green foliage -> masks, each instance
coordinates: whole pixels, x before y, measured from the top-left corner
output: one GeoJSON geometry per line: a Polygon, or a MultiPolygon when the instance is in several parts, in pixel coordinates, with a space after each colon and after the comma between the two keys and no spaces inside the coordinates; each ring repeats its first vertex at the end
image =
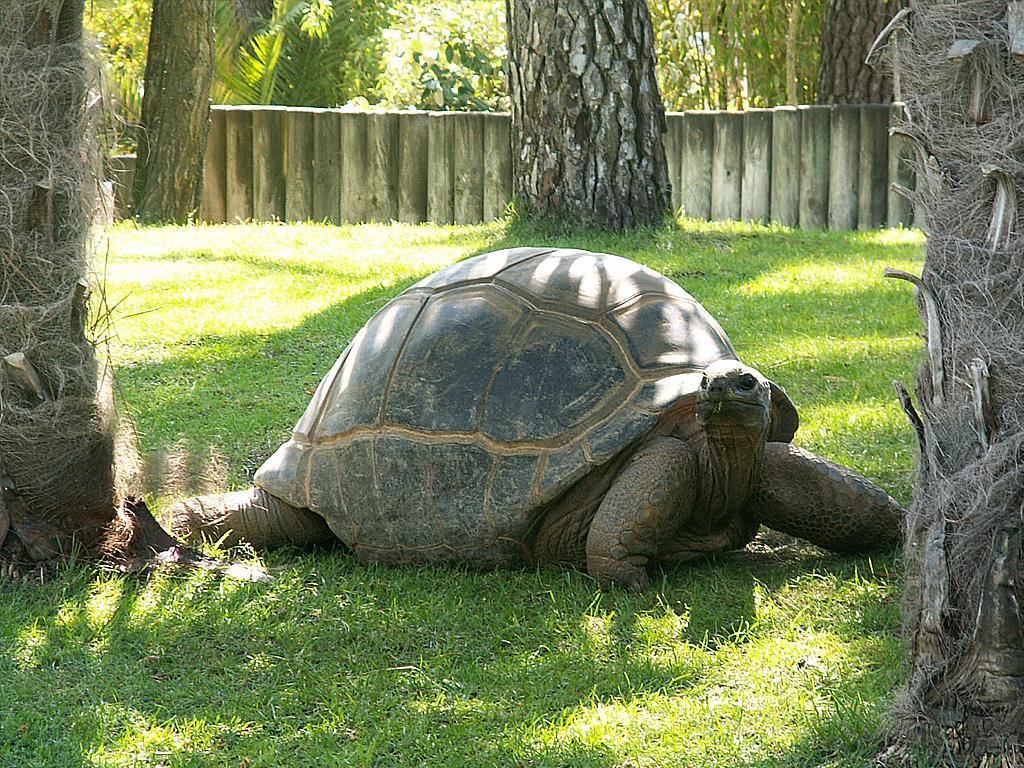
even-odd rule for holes
{"type": "Polygon", "coordinates": [[[463,4],[407,5],[392,11],[391,27],[383,33],[386,46],[382,73],[378,81],[375,95],[382,105],[398,108],[411,107],[434,110],[507,110],[509,106],[503,66],[507,51],[504,11],[497,2],[476,2],[463,4]]]}
{"type": "Polygon", "coordinates": [[[658,76],[667,110],[718,109],[777,106],[788,102],[787,69],[791,70],[795,78],[796,102],[813,104],[817,77],[819,39],[825,4],[823,0],[787,0],[783,2],[768,0],[648,0],[659,50],[658,76]]]}
{"type": "Polygon", "coordinates": [[[276,104],[298,106],[337,106],[368,90],[376,78],[381,47],[378,31],[386,19],[386,0],[278,0],[272,18],[255,21],[254,28],[240,19],[232,2],[219,2],[217,12],[217,38],[216,77],[212,96],[217,103],[252,104],[276,104]]]}
{"type": "Polygon", "coordinates": [[[135,129],[141,118],[144,73],[147,53],[152,0],[90,0],[86,4],[84,19],[86,27],[92,34],[100,51],[104,69],[104,94],[108,101],[107,121],[104,127],[104,143],[110,153],[132,149],[135,144],[135,129]]]}

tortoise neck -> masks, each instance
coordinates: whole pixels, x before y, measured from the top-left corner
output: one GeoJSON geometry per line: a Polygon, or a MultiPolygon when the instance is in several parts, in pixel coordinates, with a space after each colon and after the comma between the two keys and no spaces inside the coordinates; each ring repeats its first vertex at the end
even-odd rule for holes
{"type": "Polygon", "coordinates": [[[713,517],[733,515],[742,509],[746,504],[762,461],[765,443],[765,435],[742,425],[718,424],[705,426],[704,450],[700,451],[701,473],[701,498],[705,510],[713,517]]]}

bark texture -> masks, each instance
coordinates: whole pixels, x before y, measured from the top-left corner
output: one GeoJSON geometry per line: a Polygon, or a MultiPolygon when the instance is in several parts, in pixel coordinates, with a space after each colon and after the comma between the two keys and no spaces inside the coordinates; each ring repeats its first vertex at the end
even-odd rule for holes
{"type": "Polygon", "coordinates": [[[0,91],[3,101],[0,135],[0,335],[0,531],[0,560],[40,560],[70,549],[73,540],[88,547],[97,541],[115,516],[114,415],[102,371],[87,336],[88,260],[86,237],[96,204],[97,156],[91,140],[89,107],[90,80],[82,49],[83,0],[26,0],[7,4],[0,18],[0,91]]]}
{"type": "Polygon", "coordinates": [[[198,207],[203,155],[208,124],[209,100],[214,60],[214,18],[215,0],[155,0],[150,34],[134,195],[135,216],[145,222],[186,222],[198,207]]]}
{"type": "Polygon", "coordinates": [[[869,49],[879,33],[898,11],[909,4],[909,0],[828,0],[824,20],[820,43],[821,54],[818,81],[818,104],[856,103],[887,103],[893,100],[893,79],[888,72],[876,70],[865,63],[869,49]]]}
{"type": "Polygon", "coordinates": [[[1024,593],[1021,565],[1022,504],[1024,500],[1024,251],[1018,209],[1024,185],[1024,67],[1011,43],[1019,31],[1007,15],[1007,3],[990,0],[916,1],[897,39],[890,37],[888,50],[901,71],[906,107],[902,130],[918,146],[918,204],[929,236],[923,275],[892,274],[917,284],[927,340],[927,361],[916,382],[920,418],[904,392],[901,398],[921,443],[920,474],[906,534],[905,628],[913,655],[911,679],[899,703],[890,760],[916,765],[913,750],[926,749],[929,765],[1024,766],[1024,628],[1020,608],[1024,593]]]}
{"type": "Polygon", "coordinates": [[[645,0],[599,3],[594,0],[506,0],[509,35],[509,78],[512,120],[513,194],[528,215],[553,219],[570,226],[581,225],[620,230],[659,223],[670,209],[670,188],[662,136],[666,128],[664,110],[655,75],[654,34],[645,0]]]}

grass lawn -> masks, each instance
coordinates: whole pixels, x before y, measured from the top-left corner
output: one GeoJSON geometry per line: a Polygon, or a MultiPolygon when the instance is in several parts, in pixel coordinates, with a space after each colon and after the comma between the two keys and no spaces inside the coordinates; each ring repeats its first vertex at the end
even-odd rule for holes
{"type": "MultiPolygon", "coordinates": [[[[80,565],[41,589],[6,588],[0,600],[0,766],[636,766],[868,766],[881,743],[886,709],[906,670],[898,630],[899,575],[895,557],[840,558],[769,535],[749,550],[666,572],[647,593],[600,592],[586,574],[551,570],[494,574],[364,567],[337,553],[272,552],[265,559],[278,576],[271,584],[238,583],[199,573],[161,574],[144,583],[80,565]]],[[[813,233],[750,226],[689,224],[638,235],[552,235],[495,225],[459,228],[390,226],[275,226],[115,229],[99,262],[115,325],[103,328],[119,371],[119,393],[139,435],[143,488],[159,504],[186,493],[244,485],[259,463],[286,437],[317,383],[358,328],[393,295],[426,274],[461,258],[493,248],[536,243],[604,250],[640,260],[679,281],[719,319],[745,360],[786,387],[802,412],[799,444],[858,469],[909,501],[914,440],[890,389],[893,378],[911,381],[922,344],[914,299],[905,285],[880,278],[885,265],[918,270],[923,240],[911,232],[813,233]]]]}

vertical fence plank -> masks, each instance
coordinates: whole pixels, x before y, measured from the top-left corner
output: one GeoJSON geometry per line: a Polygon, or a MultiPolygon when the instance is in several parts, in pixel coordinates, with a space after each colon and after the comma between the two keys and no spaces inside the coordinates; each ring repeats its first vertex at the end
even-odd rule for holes
{"type": "Polygon", "coordinates": [[[489,221],[502,217],[511,198],[511,154],[510,135],[511,119],[508,113],[492,113],[484,115],[484,178],[483,201],[483,220],[489,221]]]}
{"type": "Polygon", "coordinates": [[[398,198],[398,220],[407,223],[420,223],[427,220],[427,143],[428,139],[426,113],[418,111],[402,112],[398,116],[399,149],[397,190],[398,198]]]}
{"type": "Polygon", "coordinates": [[[397,176],[398,162],[398,117],[396,113],[374,112],[368,115],[367,144],[368,148],[367,163],[367,171],[370,194],[366,216],[368,220],[386,222],[398,219],[398,180],[397,176]]]}
{"type": "Polygon", "coordinates": [[[203,170],[200,209],[200,220],[210,223],[223,223],[226,219],[226,171],[225,164],[226,142],[226,116],[224,110],[217,108],[211,108],[207,141],[203,159],[203,170]]]}
{"type": "Polygon", "coordinates": [[[714,112],[688,111],[684,113],[681,166],[681,198],[684,215],[694,218],[707,219],[711,216],[712,161],[714,138],[714,112]]]}
{"type": "Polygon", "coordinates": [[[253,145],[253,213],[256,220],[263,221],[283,220],[285,212],[285,195],[283,109],[273,107],[261,107],[253,111],[252,125],[253,145]]]}
{"type": "Polygon", "coordinates": [[[851,230],[857,228],[858,214],[859,163],[860,151],[859,133],[860,121],[860,107],[856,105],[838,105],[831,108],[830,123],[830,159],[828,227],[833,230],[851,230]]]}
{"type": "Polygon", "coordinates": [[[132,154],[110,156],[107,162],[107,171],[108,179],[112,182],[114,195],[114,214],[115,220],[131,218],[131,204],[136,162],[136,155],[132,154]]]}
{"type": "Polygon", "coordinates": [[[722,111],[714,115],[714,137],[712,171],[712,192],[711,215],[714,220],[739,220],[741,211],[741,195],[743,148],[743,114],[739,112],[730,112],[722,111]]]}
{"type": "Polygon", "coordinates": [[[311,112],[312,132],[311,140],[312,166],[312,187],[310,201],[310,215],[315,220],[338,224],[343,221],[340,208],[341,186],[340,117],[337,110],[315,110],[311,112]]]}
{"type": "Polygon", "coordinates": [[[368,144],[367,133],[369,116],[365,113],[344,111],[337,114],[339,133],[341,186],[339,222],[360,222],[368,220],[367,196],[368,152],[368,144]]]}
{"type": "Polygon", "coordinates": [[[859,186],[858,191],[858,229],[871,229],[885,225],[888,193],[888,128],[890,107],[886,105],[865,105],[861,107],[860,134],[859,186]]]}
{"type": "MultiPolygon", "coordinates": [[[[913,163],[914,159],[913,148],[908,139],[898,134],[889,136],[888,177],[890,184],[895,183],[911,191],[915,190],[916,176],[913,163]]],[[[913,225],[913,204],[902,195],[894,191],[890,186],[887,199],[887,223],[889,227],[903,226],[908,227],[913,225]]],[[[902,116],[902,104],[893,104],[890,113],[890,127],[902,116]]]]}
{"type": "Polygon", "coordinates": [[[286,187],[285,192],[285,218],[289,221],[305,221],[313,218],[313,208],[314,118],[314,111],[306,109],[290,109],[285,114],[286,157],[285,164],[286,187]]]}
{"type": "Polygon", "coordinates": [[[799,222],[800,178],[800,113],[796,107],[789,106],[773,109],[771,192],[771,221],[780,223],[787,226],[797,226],[799,222]]]}
{"type": "Polygon", "coordinates": [[[681,165],[682,147],[682,127],[683,115],[679,113],[666,113],[666,132],[664,136],[664,146],[671,189],[671,203],[673,215],[677,215],[682,205],[681,165]]]}
{"type": "Polygon", "coordinates": [[[226,128],[225,154],[226,160],[226,206],[225,217],[227,221],[247,221],[253,219],[253,155],[252,132],[252,112],[247,108],[230,108],[225,110],[226,128]]]}
{"type": "Polygon", "coordinates": [[[454,220],[454,181],[452,152],[453,138],[453,113],[441,112],[430,114],[428,120],[428,183],[427,196],[428,220],[440,224],[451,224],[454,220]]]}
{"type": "Polygon", "coordinates": [[[483,114],[465,112],[455,114],[453,155],[454,165],[454,219],[457,224],[473,224],[481,222],[483,218],[483,175],[481,171],[483,164],[483,114]]]}
{"type": "Polygon", "coordinates": [[[744,115],[743,172],[741,190],[741,218],[746,221],[768,222],[770,210],[772,124],[773,114],[770,109],[748,109],[744,115]]]}
{"type": "Polygon", "coordinates": [[[829,171],[830,149],[830,108],[826,106],[804,106],[800,108],[801,116],[800,167],[801,171],[799,213],[799,227],[806,229],[823,229],[827,226],[828,216],[829,171]]]}

